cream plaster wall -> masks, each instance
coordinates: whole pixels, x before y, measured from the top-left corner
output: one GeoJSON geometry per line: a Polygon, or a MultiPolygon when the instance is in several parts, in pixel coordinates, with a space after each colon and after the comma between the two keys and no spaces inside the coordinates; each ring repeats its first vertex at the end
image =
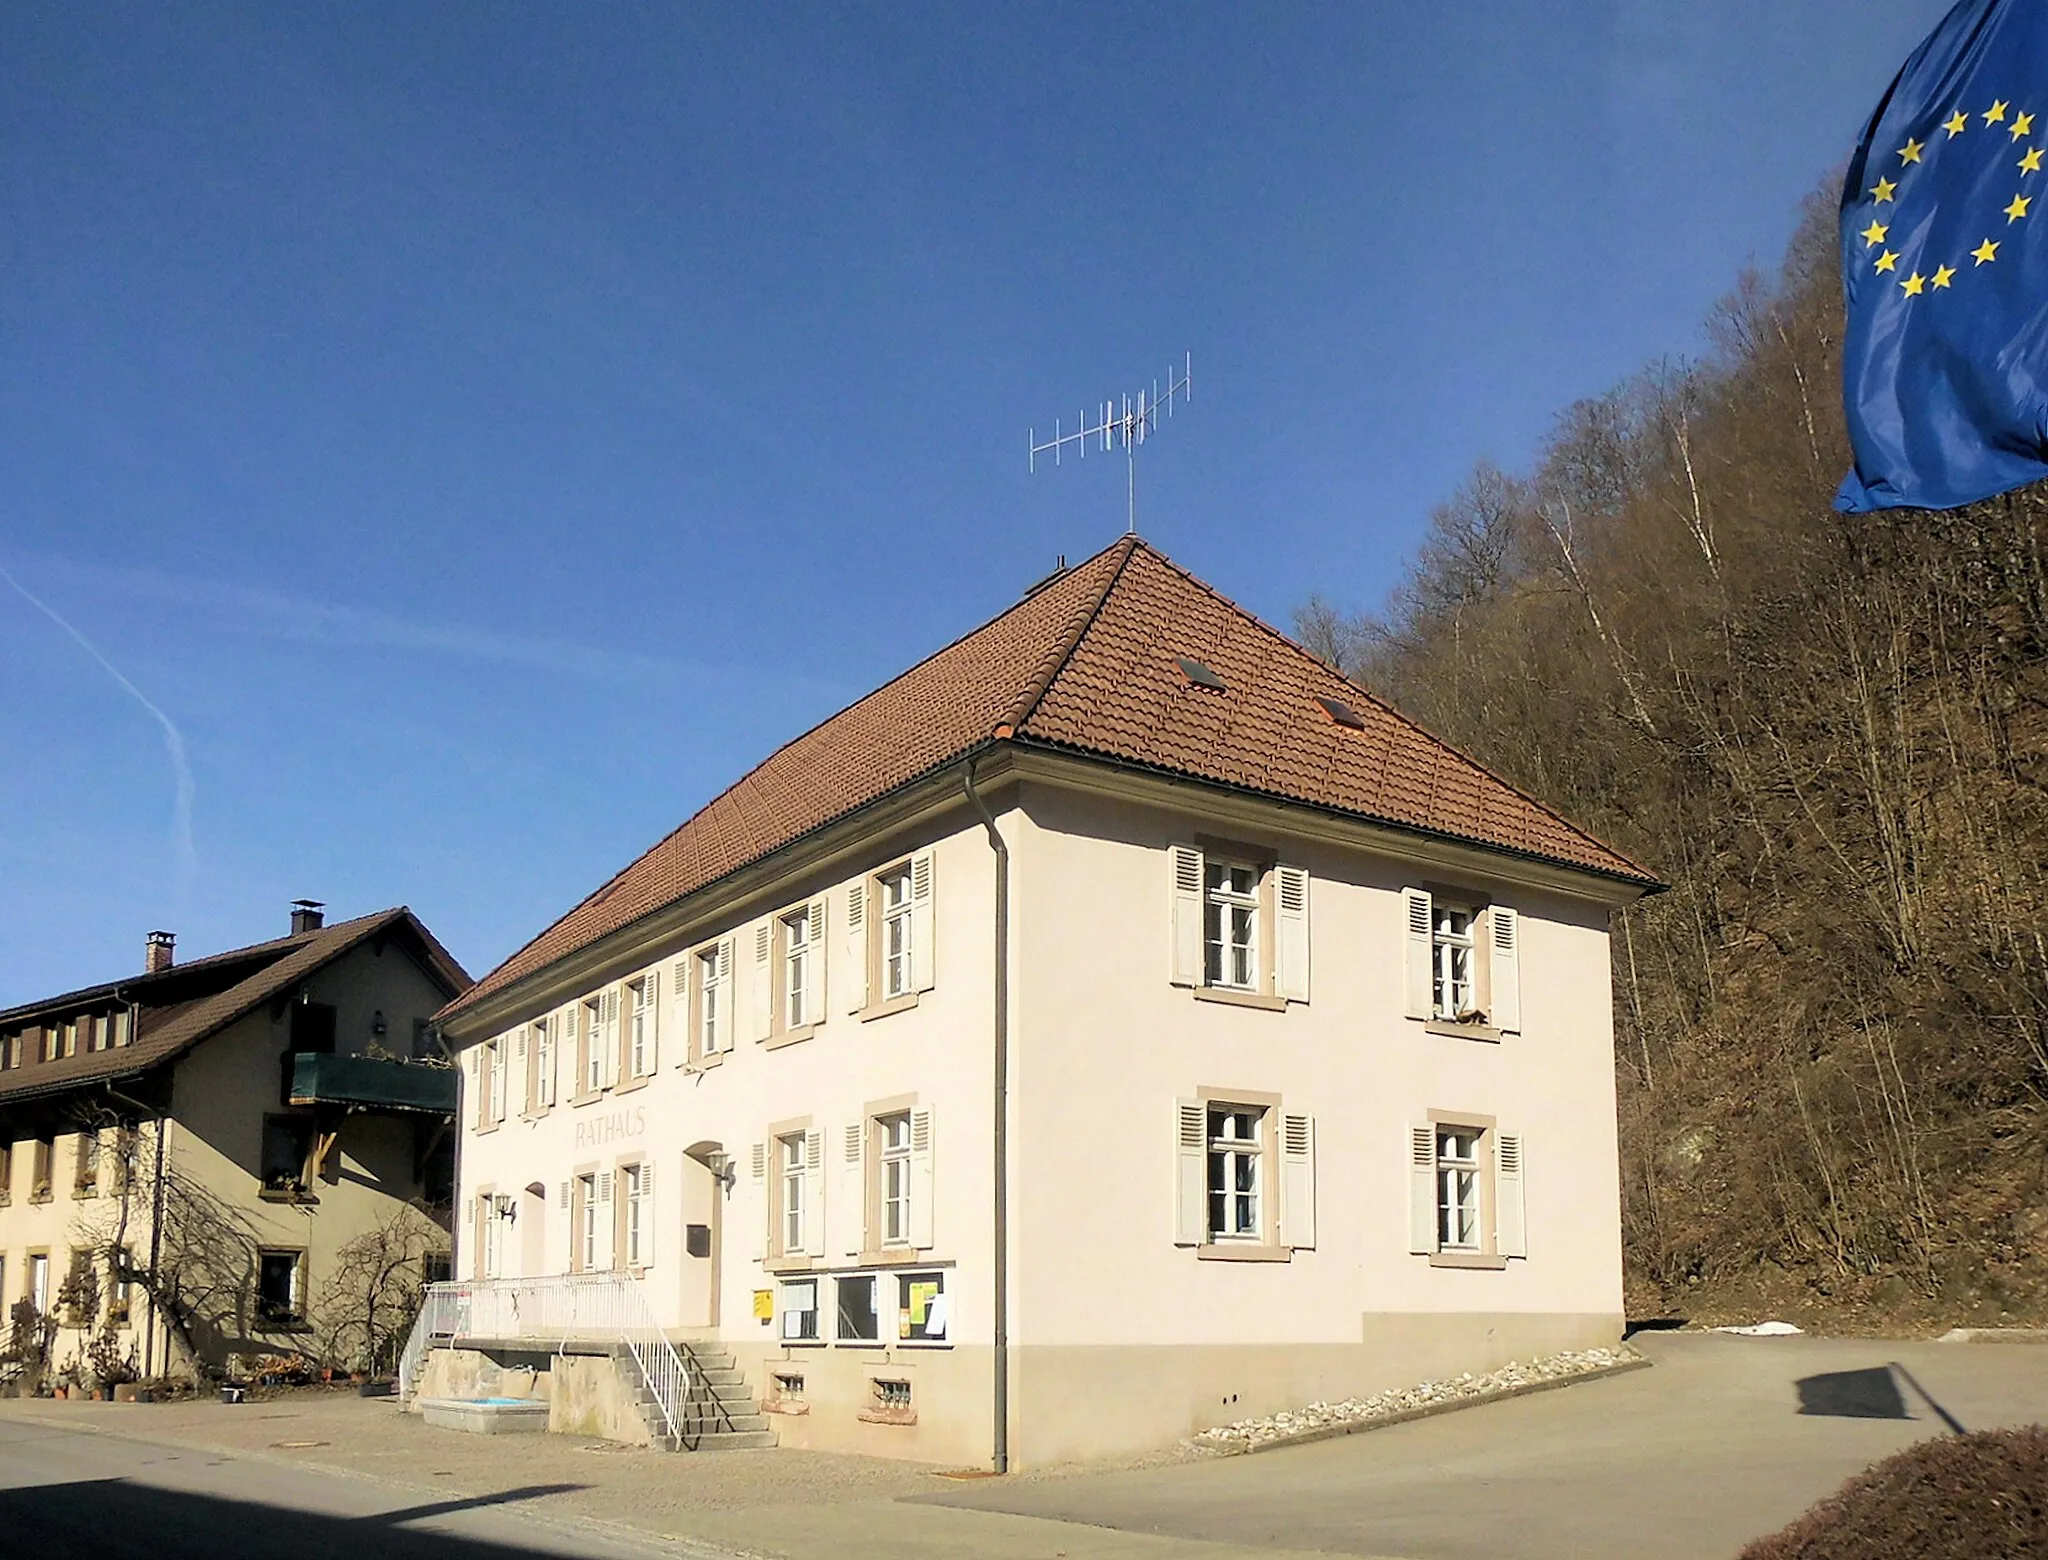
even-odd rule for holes
{"type": "MultiPolygon", "coordinates": [[[[1460,879],[1521,911],[1523,1031],[1494,1043],[1429,1034],[1402,1014],[1402,888],[1447,875],[1356,849],[1036,784],[1005,791],[998,819],[1012,850],[1012,1455],[1017,1464],[1152,1446],[1203,1426],[1317,1396],[1371,1390],[1618,1337],[1622,1308],[1606,910],[1587,899],[1460,879]],[[1318,1245],[1283,1262],[1213,1262],[1173,1243],[1173,1106],[1202,1088],[1255,1091],[1317,1118],[1318,1245]],[[1201,1001],[1169,982],[1168,846],[1200,832],[1261,844],[1311,873],[1311,1000],[1277,1013],[1201,1001]],[[1496,1272],[1445,1269],[1408,1253],[1407,1129],[1434,1109],[1482,1114],[1525,1136],[1529,1255],[1496,1272]]],[[[810,1039],[776,1049],[741,1040],[721,1065],[689,1071],[667,1012],[657,1078],[576,1106],[565,1052],[557,1105],[537,1120],[521,1117],[526,1075],[515,1062],[504,1123],[477,1130],[474,1072],[465,1068],[458,1273],[474,1273],[476,1195],[518,1193],[522,1219],[539,1207],[544,1232],[506,1231],[503,1273],[562,1273],[570,1266],[563,1180],[644,1153],[657,1165],[656,1257],[643,1277],[663,1323],[723,1340],[765,1397],[777,1367],[802,1371],[808,1411],[776,1419],[781,1442],[981,1464],[990,1453],[992,1182],[990,1141],[993,857],[979,825],[962,811],[915,840],[898,839],[603,972],[619,980],[735,929],[743,956],[759,919],[823,893],[830,901],[828,1018],[810,1039]],[[838,1133],[874,1099],[912,1093],[936,1110],[936,1263],[949,1263],[950,1349],[788,1347],[750,1315],[753,1291],[773,1284],[760,1262],[769,1183],[750,1176],[750,1154],[772,1123],[804,1119],[827,1130],[827,1224],[836,1227],[838,1133]],[[843,1002],[846,883],[928,841],[937,852],[936,987],[913,1009],[862,1023],[843,1002]],[[684,1151],[709,1144],[731,1154],[740,1177],[722,1199],[720,1325],[700,1328],[704,1262],[682,1255],[684,1151]],[[873,1425],[856,1419],[878,1374],[914,1378],[917,1426],[873,1425]]],[[[836,1245],[825,1272],[852,1266],[836,1245]]]]}
{"type": "Polygon", "coordinates": [[[617,1085],[595,1101],[572,1105],[574,1049],[560,1053],[557,1104],[536,1118],[525,1114],[527,1072],[517,1058],[517,1025],[496,1037],[512,1061],[505,1121],[485,1130],[477,1126],[476,1043],[464,1046],[456,1272],[466,1278],[478,1271],[477,1198],[486,1193],[515,1197],[519,1217],[502,1233],[503,1276],[559,1274],[571,1270],[571,1213],[562,1206],[563,1181],[643,1156],[655,1166],[653,1259],[642,1274],[646,1294],[663,1325],[730,1346],[757,1392],[766,1389],[770,1361],[799,1361],[818,1409],[801,1423],[788,1416],[775,1422],[784,1442],[944,1460],[986,1456],[993,1170],[990,1149],[993,859],[980,826],[961,808],[916,834],[891,839],[826,873],[790,882],[772,896],[673,941],[639,950],[604,983],[660,968],[715,937],[738,932],[734,986],[741,1003],[733,1049],[715,1066],[691,1068],[685,1033],[664,996],[656,1074],[642,1085],[617,1085]],[[767,1144],[769,1125],[804,1120],[825,1132],[825,1216],[830,1254],[813,1264],[818,1275],[867,1270],[847,1249],[845,1199],[861,1195],[841,1165],[841,1134],[871,1103],[908,1095],[933,1113],[933,1247],[906,1266],[946,1271],[951,1347],[787,1346],[753,1315],[753,1295],[777,1282],[762,1266],[772,1180],[751,1175],[753,1145],[767,1144]],[[927,847],[934,856],[934,985],[912,1007],[865,1020],[847,1011],[851,962],[845,935],[848,884],[927,847]],[[825,1017],[809,1038],[790,1044],[760,1044],[749,1038],[747,963],[755,925],[822,894],[827,900],[825,1017]],[[718,1326],[703,1325],[712,1261],[685,1254],[686,1207],[704,1207],[711,1183],[686,1151],[714,1146],[731,1156],[737,1179],[719,1195],[718,1326]],[[875,1374],[916,1378],[917,1426],[866,1424],[853,1418],[875,1374]]]}
{"type": "Polygon", "coordinates": [[[1013,1337],[1019,1360],[1017,1440],[1022,1461],[1146,1444],[1301,1398],[1411,1383],[1440,1368],[1481,1369],[1546,1339],[1610,1343],[1621,1327],[1621,1263],[1606,910],[1554,894],[1471,881],[1520,911],[1523,1031],[1494,1042],[1430,1034],[1404,1015],[1402,886],[1442,880],[1443,873],[1325,844],[1033,785],[1013,836],[1018,1044],[1013,1056],[1013,1337]],[[1174,1103],[1204,1088],[1257,1092],[1316,1118],[1318,1243],[1283,1262],[1214,1262],[1174,1243],[1174,1103]],[[1310,871],[1311,1000],[1273,1012],[1205,1001],[1170,983],[1169,847],[1200,832],[1246,841],[1310,871]],[[1498,1271],[1443,1268],[1409,1252],[1408,1128],[1434,1109],[1486,1116],[1524,1135],[1529,1256],[1498,1271]],[[1072,1414],[1057,1407],[1087,1379],[1120,1380],[1113,1410],[1072,1414]],[[1428,1348],[1418,1345],[1414,1317],[1431,1318],[1428,1348]]]}

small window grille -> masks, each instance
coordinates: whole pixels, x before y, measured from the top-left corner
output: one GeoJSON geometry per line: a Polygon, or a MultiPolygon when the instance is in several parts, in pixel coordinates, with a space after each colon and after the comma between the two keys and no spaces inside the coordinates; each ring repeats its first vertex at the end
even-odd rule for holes
{"type": "Polygon", "coordinates": [[[799,1399],[803,1397],[805,1390],[805,1376],[799,1373],[776,1373],[773,1379],[777,1397],[782,1400],[799,1399]]]}
{"type": "Polygon", "coordinates": [[[876,1407],[882,1409],[901,1410],[910,1408],[912,1404],[912,1394],[911,1383],[906,1379],[890,1379],[874,1378],[871,1382],[876,1407]]]}

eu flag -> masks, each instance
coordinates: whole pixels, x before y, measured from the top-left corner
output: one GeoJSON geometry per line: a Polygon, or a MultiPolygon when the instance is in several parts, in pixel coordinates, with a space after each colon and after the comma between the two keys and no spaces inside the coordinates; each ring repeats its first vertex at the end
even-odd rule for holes
{"type": "Polygon", "coordinates": [[[1911,56],[1873,113],[1849,167],[1841,201],[1840,246],[1848,314],[1844,348],[1844,400],[1855,465],[1835,497],[1836,508],[1854,513],[1894,507],[1951,508],[2048,476],[2048,88],[2048,5],[2039,0],[1961,0],[1911,56]]]}

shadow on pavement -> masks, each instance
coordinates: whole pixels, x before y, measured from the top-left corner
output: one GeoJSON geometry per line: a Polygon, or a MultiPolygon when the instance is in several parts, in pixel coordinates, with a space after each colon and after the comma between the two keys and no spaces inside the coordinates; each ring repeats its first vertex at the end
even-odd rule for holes
{"type": "Polygon", "coordinates": [[[1883,1366],[1819,1374],[1798,1379],[1795,1384],[1800,1400],[1799,1414],[1849,1418],[1910,1420],[1914,1418],[1899,1387],[1903,1381],[1954,1434],[1965,1434],[1964,1426],[1937,1401],[1903,1365],[1895,1362],[1883,1366]]]}
{"type": "Polygon", "coordinates": [[[354,1517],[310,1512],[111,1479],[0,1489],[0,1554],[87,1555],[115,1560],[371,1560],[513,1560],[526,1556],[561,1555],[569,1551],[503,1544],[402,1525],[458,1511],[498,1506],[587,1486],[564,1484],[529,1487],[354,1517]]]}

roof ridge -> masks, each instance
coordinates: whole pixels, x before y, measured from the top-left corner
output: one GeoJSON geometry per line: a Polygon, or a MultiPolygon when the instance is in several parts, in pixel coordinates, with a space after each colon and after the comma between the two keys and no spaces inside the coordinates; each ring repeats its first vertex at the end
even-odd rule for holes
{"type": "Polygon", "coordinates": [[[1471,766],[1569,830],[1636,869],[1649,879],[1656,875],[1588,829],[1537,798],[1516,783],[1317,655],[1147,542],[1139,545],[1159,562],[1257,628],[1278,639],[1365,697],[1392,719],[1411,728],[1446,753],[1471,766]]]}
{"type": "Polygon", "coordinates": [[[1119,548],[1124,552],[1091,602],[1085,599],[1076,609],[1065,632],[994,731],[997,737],[1008,737],[1028,721],[1093,624],[1125,571],[1132,555],[1147,545],[1133,532],[1083,562],[1081,569],[1119,548]]]}

